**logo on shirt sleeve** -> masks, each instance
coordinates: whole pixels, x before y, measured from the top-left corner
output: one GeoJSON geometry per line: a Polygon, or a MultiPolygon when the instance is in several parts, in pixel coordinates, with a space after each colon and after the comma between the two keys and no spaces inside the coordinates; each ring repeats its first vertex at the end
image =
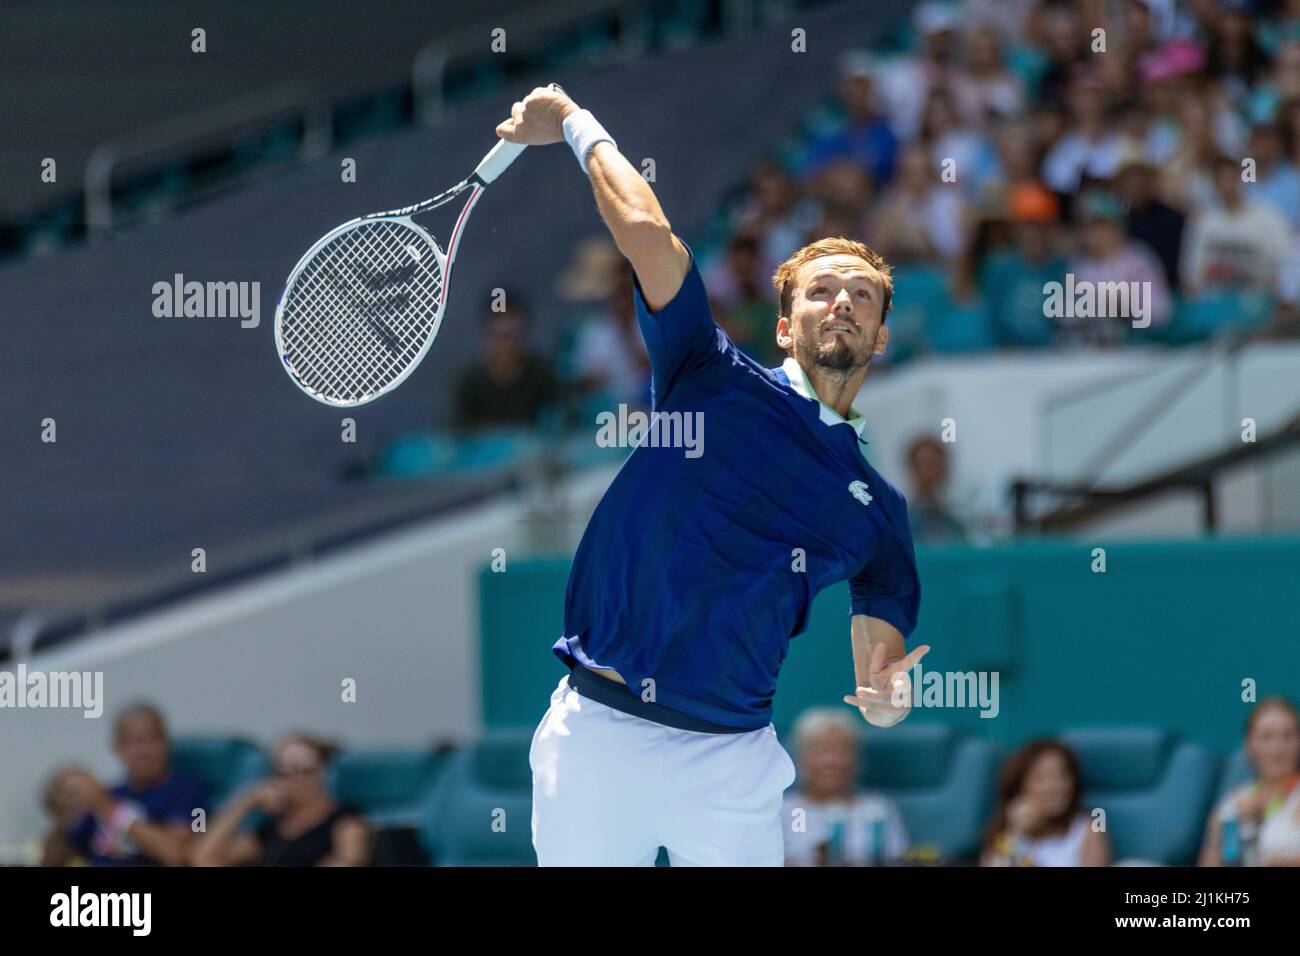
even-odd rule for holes
{"type": "Polygon", "coordinates": [[[861,481],[853,481],[847,488],[853,496],[865,506],[870,504],[873,499],[869,493],[867,485],[861,481]]]}

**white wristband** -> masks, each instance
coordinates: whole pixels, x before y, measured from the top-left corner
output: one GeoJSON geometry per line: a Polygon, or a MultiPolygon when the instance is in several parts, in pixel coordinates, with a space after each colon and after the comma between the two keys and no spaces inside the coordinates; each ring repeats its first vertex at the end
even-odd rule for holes
{"type": "Polygon", "coordinates": [[[587,172],[587,154],[598,142],[607,141],[616,146],[617,144],[589,110],[583,109],[574,112],[564,120],[562,126],[566,142],[570,145],[583,171],[587,172]]]}

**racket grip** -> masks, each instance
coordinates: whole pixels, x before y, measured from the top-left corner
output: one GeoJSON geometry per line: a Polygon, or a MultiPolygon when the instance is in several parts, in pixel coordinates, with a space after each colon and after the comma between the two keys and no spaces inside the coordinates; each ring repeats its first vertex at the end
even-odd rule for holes
{"type": "Polygon", "coordinates": [[[515,143],[500,139],[490,152],[485,156],[476,169],[474,175],[486,185],[492,183],[526,148],[525,144],[515,143]]]}

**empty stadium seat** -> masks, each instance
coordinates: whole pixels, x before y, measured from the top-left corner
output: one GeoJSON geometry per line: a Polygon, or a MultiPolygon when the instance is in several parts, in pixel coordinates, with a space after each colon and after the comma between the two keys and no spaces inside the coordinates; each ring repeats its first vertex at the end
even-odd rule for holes
{"type": "Polygon", "coordinates": [[[1084,779],[1086,809],[1101,808],[1106,812],[1107,832],[1116,860],[1135,859],[1171,865],[1187,865],[1194,862],[1219,773],[1220,758],[1204,747],[1181,741],[1166,732],[1151,728],[1092,728],[1071,730],[1059,738],[1077,754],[1084,779]]]}
{"type": "Polygon", "coordinates": [[[409,751],[343,751],[336,756],[331,768],[329,788],[341,804],[355,806],[377,827],[418,826],[448,756],[432,750],[409,751]]]}
{"type": "Polygon", "coordinates": [[[209,797],[209,811],[217,809],[236,791],[269,775],[271,770],[270,760],[263,750],[253,743],[241,739],[225,737],[189,737],[175,740],[173,744],[173,766],[196,776],[206,785],[209,797]]]}
{"type": "Polygon", "coordinates": [[[434,865],[459,866],[489,865],[498,866],[536,866],[531,836],[531,772],[528,760],[533,728],[493,731],[451,757],[425,809],[421,830],[422,842],[434,865]]]}
{"type": "Polygon", "coordinates": [[[871,729],[866,730],[861,781],[866,788],[880,792],[896,801],[905,820],[912,846],[932,846],[947,860],[973,859],[978,853],[981,831],[991,810],[998,768],[998,754],[993,744],[939,724],[910,721],[887,730],[871,729]]]}

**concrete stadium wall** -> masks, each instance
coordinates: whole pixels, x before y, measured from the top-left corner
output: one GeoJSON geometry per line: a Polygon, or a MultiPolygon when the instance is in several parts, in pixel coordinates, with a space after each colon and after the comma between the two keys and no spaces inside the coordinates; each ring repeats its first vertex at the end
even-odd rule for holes
{"type": "MultiPolygon", "coordinates": [[[[48,772],[61,763],[80,762],[115,782],[121,773],[108,747],[113,713],[141,698],[162,707],[174,736],[228,734],[268,745],[287,730],[304,730],[336,738],[349,747],[422,747],[445,737],[464,738],[480,731],[477,571],[497,547],[518,555],[526,544],[525,499],[507,500],[388,536],[347,553],[270,576],[33,656],[27,670],[102,672],[104,705],[100,719],[86,719],[80,710],[0,708],[0,862],[30,855],[30,842],[45,825],[38,802],[39,789],[48,772]],[[356,702],[342,702],[342,680],[356,681],[356,702]]],[[[567,492],[582,513],[608,484],[613,472],[603,469],[574,478],[567,492]]]]}

